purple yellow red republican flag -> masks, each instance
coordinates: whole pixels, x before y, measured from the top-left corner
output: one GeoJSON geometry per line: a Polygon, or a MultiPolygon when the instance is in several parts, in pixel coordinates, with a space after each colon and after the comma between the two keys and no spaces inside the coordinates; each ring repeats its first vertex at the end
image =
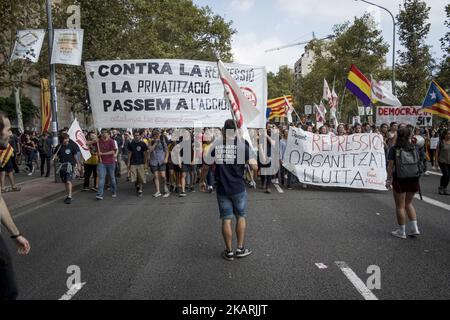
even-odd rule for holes
{"type": "Polygon", "coordinates": [[[346,84],[346,88],[356,96],[360,100],[361,100],[364,106],[369,106],[371,102],[371,81],[366,77],[364,75],[356,66],[352,64],[347,80],[346,84]]]}

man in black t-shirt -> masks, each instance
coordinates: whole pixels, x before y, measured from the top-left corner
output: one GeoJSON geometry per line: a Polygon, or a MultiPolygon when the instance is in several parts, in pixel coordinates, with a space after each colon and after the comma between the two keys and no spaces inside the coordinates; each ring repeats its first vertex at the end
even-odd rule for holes
{"type": "Polygon", "coordinates": [[[56,148],[56,152],[55,156],[59,161],[58,171],[61,179],[65,184],[65,188],[67,193],[64,203],[70,204],[72,200],[72,181],[75,176],[75,172],[76,166],[79,170],[81,167],[80,163],[76,155],[80,152],[78,147],[75,143],[70,141],[69,135],[66,133],[62,133],[61,136],[62,143],[56,148]]]}
{"type": "MultiPolygon", "coordinates": [[[[219,207],[220,217],[222,220],[222,233],[226,247],[222,255],[228,261],[234,260],[234,257],[240,258],[248,256],[253,252],[249,249],[244,247],[244,242],[246,226],[247,204],[247,196],[244,177],[245,173],[245,166],[247,162],[252,170],[256,171],[258,167],[255,155],[250,149],[248,144],[239,140],[236,136],[236,129],[235,122],[230,119],[225,122],[223,135],[225,135],[224,144],[219,144],[215,143],[211,148],[211,155],[215,160],[216,165],[215,172],[215,177],[217,184],[217,198],[219,207]],[[232,240],[233,236],[232,219],[234,215],[237,219],[236,226],[237,246],[236,255],[232,249],[232,240]]],[[[201,190],[205,191],[206,185],[205,180],[208,169],[208,165],[204,164],[202,171],[201,186],[201,190]]]]}
{"type": "Polygon", "coordinates": [[[127,145],[128,151],[128,156],[127,165],[130,177],[131,182],[135,183],[137,195],[141,197],[143,193],[143,185],[146,183],[145,172],[148,168],[148,147],[146,143],[142,139],[144,131],[134,132],[134,139],[127,145]]]}

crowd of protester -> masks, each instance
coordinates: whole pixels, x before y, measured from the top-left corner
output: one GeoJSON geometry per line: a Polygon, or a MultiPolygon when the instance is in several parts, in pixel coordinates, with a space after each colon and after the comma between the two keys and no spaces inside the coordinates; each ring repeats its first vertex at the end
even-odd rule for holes
{"type": "MultiPolygon", "coordinates": [[[[117,196],[117,179],[124,175],[126,180],[135,183],[137,196],[142,196],[144,187],[149,176],[155,185],[154,197],[168,197],[172,193],[184,198],[190,192],[195,192],[199,183],[202,169],[202,153],[206,153],[216,137],[206,129],[200,130],[188,129],[189,136],[177,136],[177,129],[148,129],[122,130],[116,129],[84,132],[92,157],[84,160],[79,151],[74,154],[72,159],[62,159],[72,163],[73,167],[67,176],[61,176],[62,181],[78,179],[84,179],[83,190],[96,192],[96,198],[102,201],[105,189],[111,190],[113,197],[117,196]],[[174,162],[171,155],[175,146],[184,140],[192,139],[192,163],[184,161],[174,162]]],[[[339,124],[336,128],[328,123],[318,127],[311,123],[290,124],[306,131],[319,134],[346,135],[365,133],[378,133],[384,136],[386,157],[390,148],[395,145],[398,129],[404,127],[414,130],[414,134],[422,136],[426,144],[418,150],[423,164],[423,174],[428,175],[429,164],[433,170],[441,170],[442,176],[438,192],[442,195],[450,195],[447,189],[450,176],[450,165],[448,141],[449,129],[448,122],[442,122],[439,126],[414,128],[408,125],[393,123],[376,126],[368,123],[358,124],[339,124]],[[438,143],[432,143],[432,139],[438,139],[438,143]]],[[[271,188],[275,183],[292,189],[298,181],[296,177],[282,166],[289,130],[289,125],[268,122],[265,130],[249,129],[253,144],[253,150],[257,153],[260,170],[253,172],[250,169],[246,176],[250,187],[257,187],[257,183],[267,193],[271,193],[271,188]],[[261,169],[270,165],[272,149],[275,144],[273,137],[279,138],[279,153],[280,169],[276,175],[261,175],[261,169]]],[[[1,168],[1,186],[3,192],[20,191],[15,182],[14,174],[24,170],[29,176],[38,175],[49,178],[52,170],[52,159],[58,159],[57,163],[61,164],[61,159],[53,155],[58,153],[58,148],[52,148],[52,135],[45,131],[42,135],[28,131],[21,135],[13,134],[9,141],[15,152],[7,165],[1,168]],[[6,187],[6,178],[8,178],[10,186],[6,187]]],[[[208,168],[206,192],[214,192],[214,165],[208,168]]],[[[67,134],[68,128],[64,128],[59,133],[60,144],[63,144],[63,136],[67,134]]],[[[55,165],[55,170],[61,174],[61,166],[55,165]]],[[[70,204],[71,194],[68,194],[65,201],[70,204]]],[[[68,145],[76,145],[71,141],[67,141],[68,145]]]]}

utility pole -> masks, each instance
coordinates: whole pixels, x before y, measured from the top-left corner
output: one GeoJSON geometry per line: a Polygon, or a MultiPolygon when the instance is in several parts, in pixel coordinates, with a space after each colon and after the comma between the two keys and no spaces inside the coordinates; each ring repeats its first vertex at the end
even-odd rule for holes
{"type": "Polygon", "coordinates": [[[57,114],[57,101],[56,78],[56,65],[51,63],[51,57],[53,45],[54,32],[53,31],[52,10],[51,5],[52,7],[52,0],[46,0],[47,13],[48,29],[49,56],[50,78],[50,88],[51,96],[52,104],[51,102],[52,108],[52,125],[53,147],[56,147],[58,144],[58,135],[57,114]]]}

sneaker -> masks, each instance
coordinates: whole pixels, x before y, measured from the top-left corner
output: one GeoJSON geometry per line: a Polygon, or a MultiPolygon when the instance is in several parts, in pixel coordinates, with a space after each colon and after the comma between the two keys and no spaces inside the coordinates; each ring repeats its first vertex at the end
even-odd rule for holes
{"type": "Polygon", "coordinates": [[[234,259],[234,253],[233,251],[229,251],[225,250],[222,252],[222,256],[225,260],[229,261],[233,261],[234,259]]]}
{"type": "Polygon", "coordinates": [[[163,198],[168,198],[170,196],[170,192],[166,192],[163,196],[163,198]]]}
{"type": "Polygon", "coordinates": [[[72,198],[70,197],[66,197],[64,201],[65,204],[71,204],[72,198]]]}
{"type": "Polygon", "coordinates": [[[27,174],[29,175],[27,176],[32,176],[33,174],[33,172],[31,172],[27,174]]]}
{"type": "Polygon", "coordinates": [[[247,256],[251,254],[252,252],[253,251],[247,248],[243,249],[245,248],[239,249],[241,248],[237,248],[236,253],[236,258],[242,258],[247,256]]]}
{"type": "Polygon", "coordinates": [[[115,194],[112,194],[112,198],[117,198],[117,194],[113,193],[115,194]]]}
{"type": "Polygon", "coordinates": [[[87,187],[84,187],[82,190],[83,192],[91,190],[87,187]]]}
{"type": "Polygon", "coordinates": [[[406,234],[401,232],[398,228],[397,230],[391,232],[391,235],[395,237],[401,238],[402,239],[406,239],[406,234]]]}
{"type": "Polygon", "coordinates": [[[96,187],[93,187],[89,189],[92,191],[97,192],[98,191],[96,187]]]}
{"type": "Polygon", "coordinates": [[[423,173],[425,174],[423,175],[429,176],[430,174],[428,171],[423,173]]]}
{"type": "Polygon", "coordinates": [[[270,194],[271,193],[271,189],[269,188],[267,188],[265,192],[265,193],[270,194]]]}
{"type": "Polygon", "coordinates": [[[416,230],[411,230],[408,232],[408,236],[417,236],[421,234],[420,231],[416,230]]]}
{"type": "Polygon", "coordinates": [[[137,193],[138,197],[142,197],[143,195],[143,191],[142,190],[138,190],[137,193]]]}
{"type": "Polygon", "coordinates": [[[181,192],[179,195],[179,197],[185,197],[188,195],[184,192],[181,192]]]}
{"type": "Polygon", "coordinates": [[[210,186],[208,188],[208,193],[212,193],[213,192],[213,188],[214,187],[210,186]]]}
{"type": "Polygon", "coordinates": [[[152,196],[156,198],[157,198],[163,195],[159,192],[157,192],[152,196]]]}
{"type": "Polygon", "coordinates": [[[103,200],[103,196],[97,195],[96,198],[98,200],[103,200]]]}

